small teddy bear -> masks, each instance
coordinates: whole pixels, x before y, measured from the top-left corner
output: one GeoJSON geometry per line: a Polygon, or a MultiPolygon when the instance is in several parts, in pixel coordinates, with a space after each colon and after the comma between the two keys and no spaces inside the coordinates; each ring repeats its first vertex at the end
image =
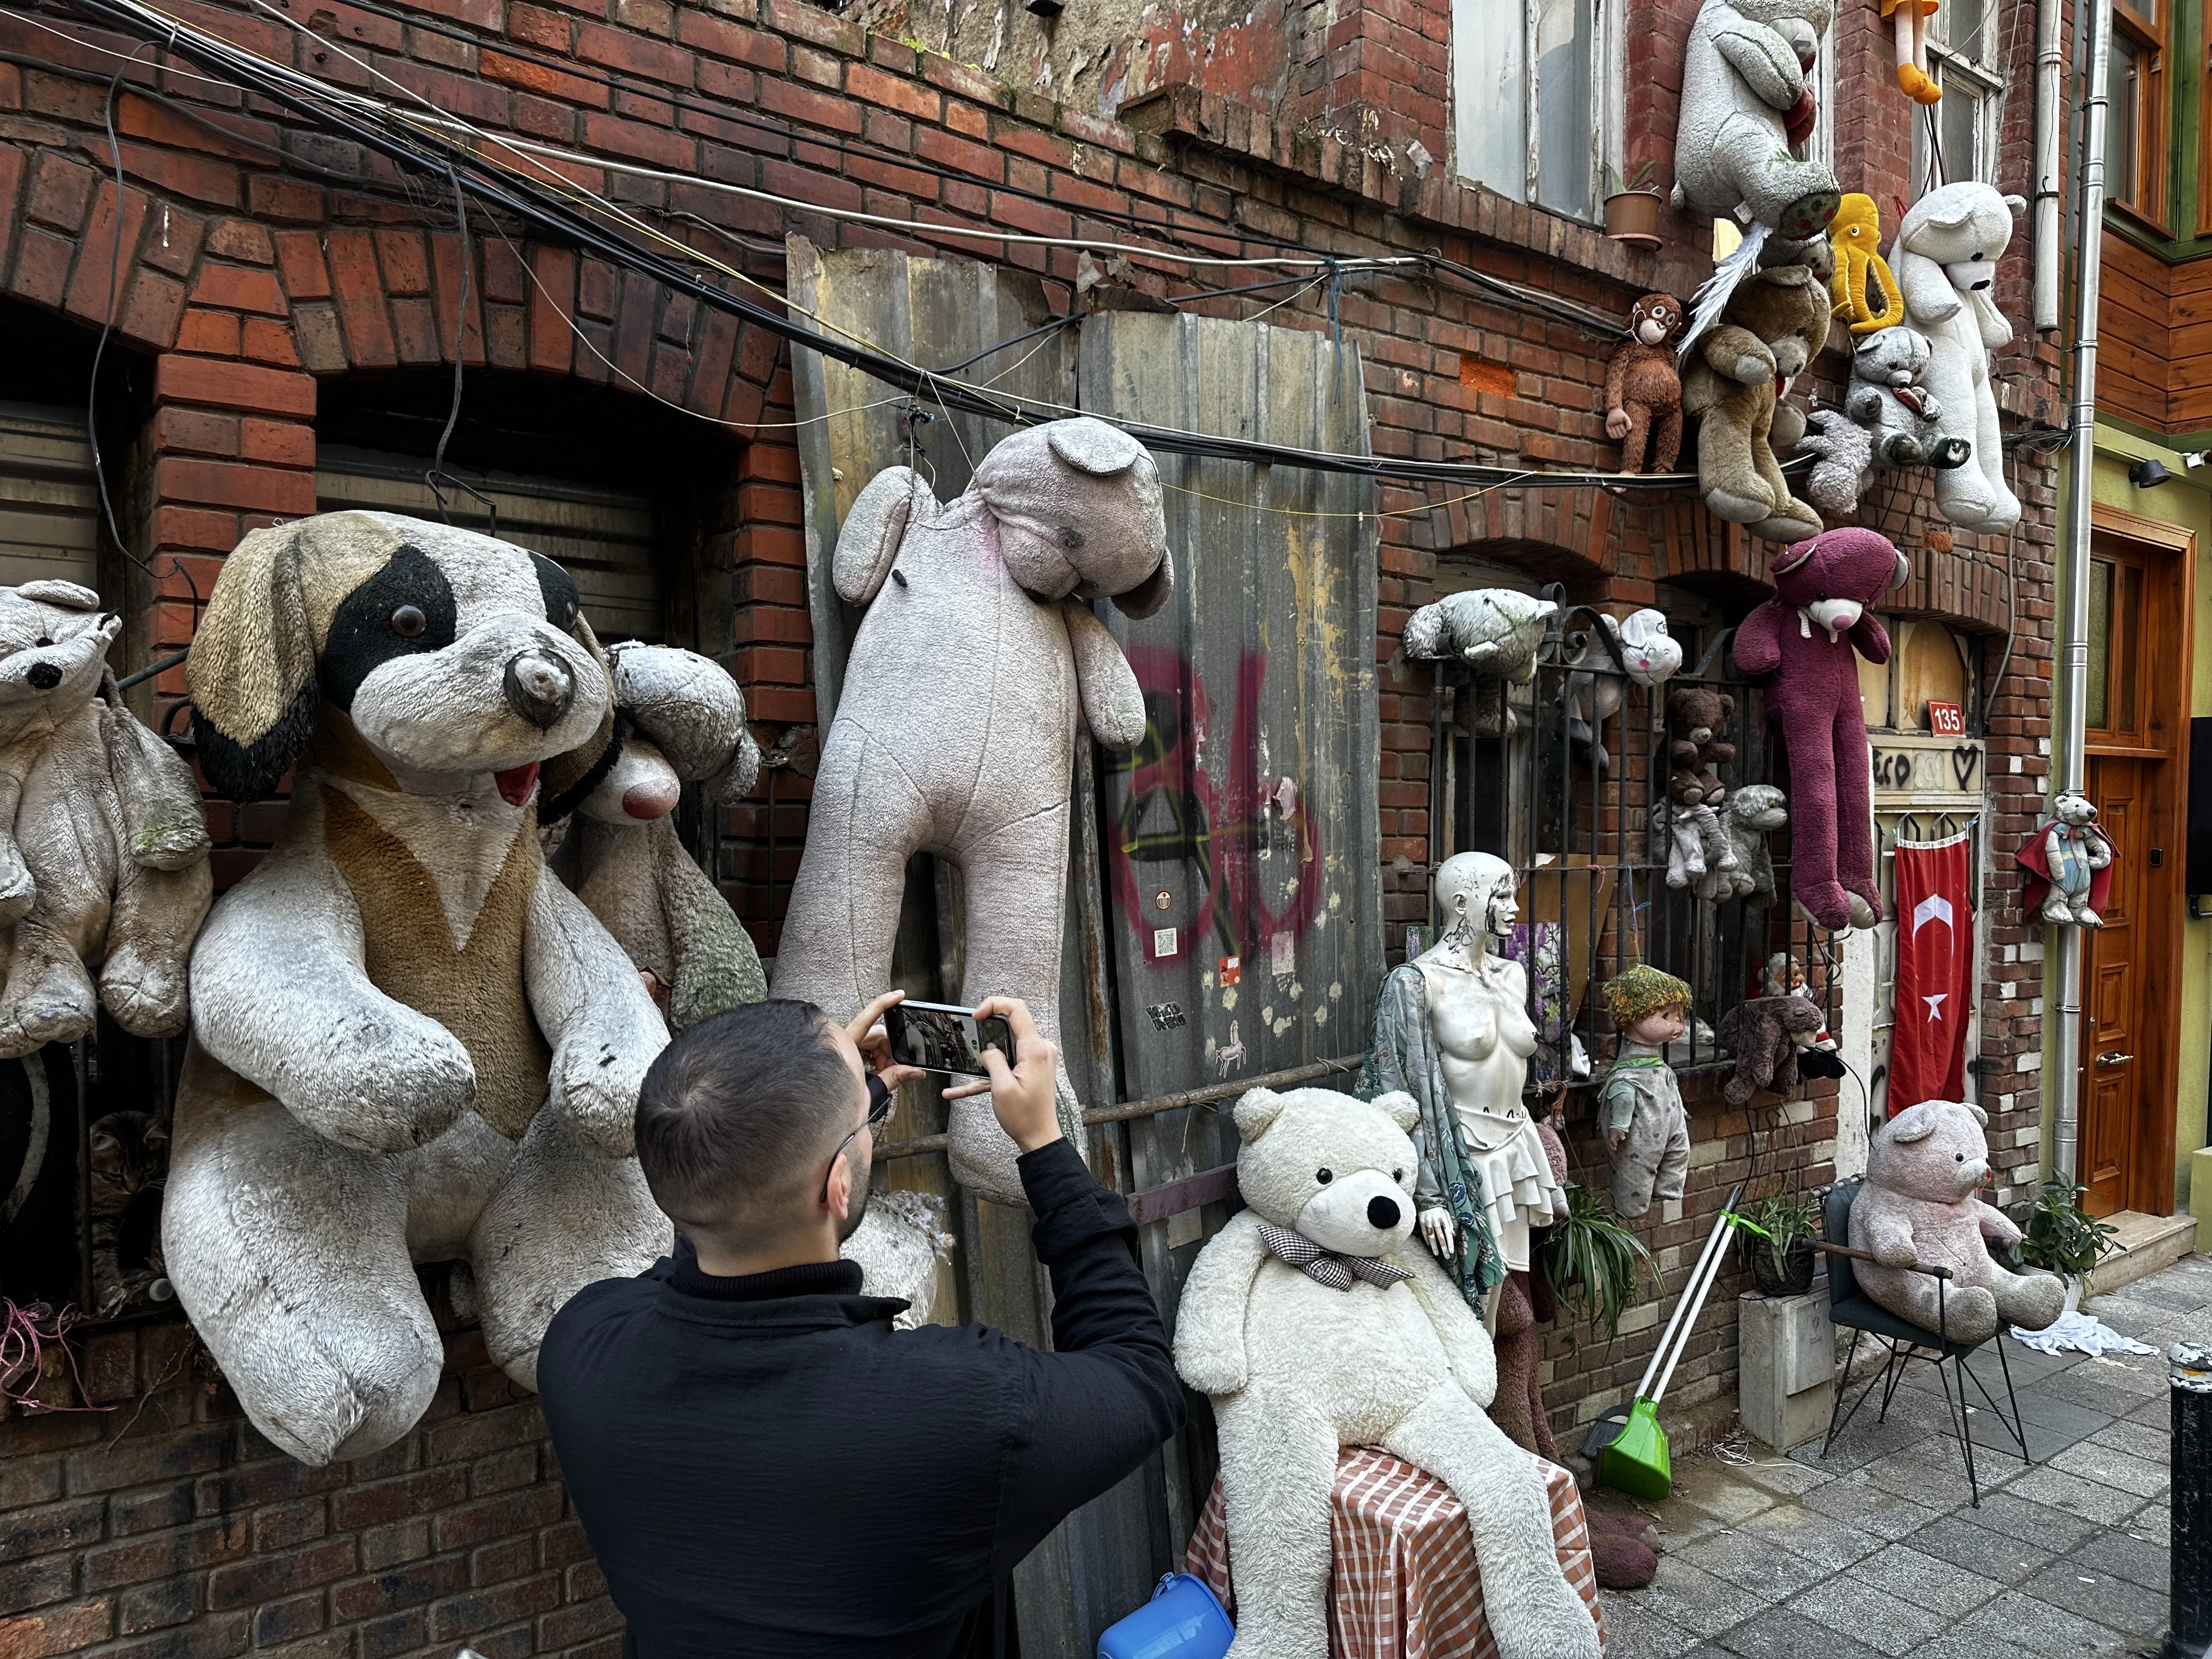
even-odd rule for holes
{"type": "Polygon", "coordinates": [[[1731,653],[1741,672],[1766,679],[1767,716],[1783,727],[1790,770],[1793,892],[1817,926],[1834,931],[1874,925],[1882,915],[1875,862],[1870,760],[1864,724],[1857,658],[1879,665],[1889,660],[1892,642],[1871,608],[1884,592],[1904,584],[1910,568],[1893,544],[1873,530],[1843,526],[1793,547],[1771,562],[1776,595],[1753,611],[1735,631],[1731,653]]]}
{"type": "Polygon", "coordinates": [[[1723,881],[1732,878],[1739,861],[1716,808],[1708,803],[1701,775],[1683,771],[1670,777],[1668,800],[1655,804],[1650,813],[1654,830],[1666,834],[1668,848],[1666,884],[1678,889],[1705,889],[1717,872],[1723,881]]]}
{"type": "Polygon", "coordinates": [[[2045,886],[2039,912],[2044,921],[2058,925],[2101,928],[2104,925],[2100,912],[2109,893],[2114,851],[2109,840],[2098,827],[2099,810],[2084,794],[2063,791],[2054,800],[2051,816],[2040,823],[2015,860],[2032,873],[2026,898],[2029,908],[2037,908],[2038,889],[2045,886]]]}
{"type": "Polygon", "coordinates": [[[1690,343],[1683,380],[1685,413],[1698,416],[1698,481],[1709,509],[1717,517],[1749,526],[1751,533],[1769,539],[1793,542],[1818,533],[1822,526],[1818,512],[1792,494],[1769,441],[1784,382],[1805,369],[1825,340],[1831,317],[1827,293],[1808,267],[1790,264],[1757,271],[1739,281],[1724,304],[1719,324],[1690,343]]]}
{"type": "Polygon", "coordinates": [[[1278,1092],[1255,1088],[1235,1105],[1242,1209],[1199,1253],[1182,1290],[1174,1342],[1177,1369],[1188,1385],[1213,1398],[1226,1530],[1238,1605],[1232,1659],[1327,1659],[1331,1564],[1331,1498],[1341,1445],[1375,1444],[1441,1479],[1464,1506],[1492,1631],[1503,1659],[1601,1659],[1597,1626],[1559,1566],[1542,1474],[1485,1413],[1498,1382],[1491,1340],[1453,1282],[1425,1249],[1412,1247],[1418,1155],[1408,1133],[1419,1118],[1412,1097],[1393,1091],[1369,1103],[1321,1088],[1278,1092]]]}
{"type": "Polygon", "coordinates": [[[1995,1335],[2002,1322],[2033,1332],[2051,1325],[2063,1310],[2065,1290],[2055,1275],[2036,1271],[2015,1274],[1998,1264],[1987,1247],[2015,1244],[2022,1236],[2014,1222],[1977,1196],[1990,1175],[1984,1109],[1969,1103],[1931,1100],[1910,1105],[1890,1117],[1871,1141],[1864,1186],[1851,1205],[1848,1243],[1876,1259],[1852,1263],[1860,1289],[1878,1305],[1953,1342],[1973,1345],[1995,1335]],[[1947,1267],[1953,1275],[1939,1294],[1937,1279],[1909,1270],[1915,1265],[1947,1267]]]}
{"type": "Polygon", "coordinates": [[[1686,773],[1698,776],[1703,802],[1718,807],[1725,792],[1717,775],[1717,769],[1735,760],[1736,748],[1719,737],[1734,713],[1734,696],[1701,686],[1681,686],[1669,694],[1667,704],[1670,770],[1676,775],[1686,773]]]}
{"type": "Polygon", "coordinates": [[[1616,1060],[1599,1088],[1600,1121],[1613,1171],[1612,1194],[1615,1212],[1630,1220],[1644,1215],[1653,1201],[1681,1198],[1691,1153],[1684,1103],[1665,1051],[1687,1031],[1694,996],[1688,983],[1647,964],[1637,964],[1601,988],[1600,994],[1622,1039],[1616,1060]]]}
{"type": "Polygon", "coordinates": [[[1723,1092],[1730,1105],[1743,1106],[1761,1088],[1784,1094],[1800,1083],[1799,1054],[1817,1042],[1822,1022],[1820,1010],[1811,998],[1792,994],[1748,1000],[1723,1016],[1718,1032],[1718,1043],[1735,1054],[1735,1070],[1723,1092]]]}
{"type": "Polygon", "coordinates": [[[1808,132],[1815,112],[1808,68],[1833,17],[1832,0],[1705,0],[1684,47],[1674,160],[1674,204],[1717,216],[1735,216],[1741,210],[1787,240],[1820,237],[1836,214],[1841,194],[1833,174],[1818,161],[1798,161],[1790,153],[1792,129],[1808,132]]]}
{"type": "Polygon", "coordinates": [[[1832,519],[1856,514],[1860,495],[1870,481],[1875,446],[1874,435],[1866,428],[1832,410],[1815,410],[1807,417],[1805,432],[1794,447],[1796,453],[1813,455],[1816,463],[1806,479],[1805,495],[1820,512],[1832,519]]]}
{"type": "Polygon", "coordinates": [[[1509,589],[1489,588],[1455,592],[1415,611],[1406,623],[1402,646],[1407,660],[1462,659],[1479,677],[1524,684],[1534,680],[1539,653],[1559,605],[1509,589]]]}
{"type": "Polygon", "coordinates": [[[1860,342],[1854,350],[1851,380],[1844,410],[1852,421],[1870,432],[1873,465],[1896,468],[1925,465],[1943,470],[1964,465],[1972,455],[1972,445],[1966,438],[1945,436],[1943,427],[1944,406],[1924,385],[1932,351],[1927,337],[1913,329],[1901,326],[1886,329],[1860,342]]]}
{"type": "Polygon", "coordinates": [[[1735,855],[1731,868],[1710,867],[1707,877],[1695,884],[1695,896],[1715,903],[1745,896],[1762,902],[1771,901],[1776,889],[1766,836],[1787,825],[1784,793],[1773,785],[1742,785],[1730,792],[1719,811],[1720,828],[1735,855]]]}
{"type": "Polygon", "coordinates": [[[1607,368],[1605,392],[1607,435],[1623,441],[1620,471],[1637,474],[1645,471],[1647,439],[1650,472],[1672,472],[1678,460],[1683,422],[1680,381],[1672,347],[1686,323],[1685,307],[1671,296],[1655,293],[1641,296],[1632,307],[1626,340],[1614,349],[1607,368]]]}
{"type": "MultiPolygon", "coordinates": [[[[1681,666],[1681,646],[1670,636],[1663,613],[1646,607],[1619,620],[1600,612],[1600,624],[1610,639],[1610,647],[1594,629],[1570,635],[1566,695],[1568,739],[1577,763],[1601,775],[1610,768],[1610,757],[1601,740],[1602,727],[1623,706],[1626,680],[1651,688],[1664,682],[1681,666]]],[[[1526,691],[1510,701],[1524,712],[1533,710],[1534,693],[1526,691]]]]}

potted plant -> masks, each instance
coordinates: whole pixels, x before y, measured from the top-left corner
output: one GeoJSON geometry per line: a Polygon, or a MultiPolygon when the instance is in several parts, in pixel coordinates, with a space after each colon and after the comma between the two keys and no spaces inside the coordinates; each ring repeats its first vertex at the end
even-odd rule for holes
{"type": "Polygon", "coordinates": [[[1549,1282],[1565,1310],[1579,1321],[1604,1327],[1608,1341],[1617,1335],[1621,1317],[1640,1297],[1642,1284],[1647,1274],[1656,1283],[1657,1271],[1648,1249],[1599,1194],[1582,1185],[1568,1184],[1569,1214],[1547,1229],[1543,1249],[1543,1266],[1549,1282]]]}
{"type": "Polygon", "coordinates": [[[2080,1206],[2081,1189],[2063,1177],[2055,1177],[2040,1185],[2023,1226],[2023,1238],[2006,1249],[2005,1261],[2012,1268],[2039,1268],[2057,1274],[2067,1286],[2064,1312],[2075,1312],[2084,1295],[2088,1276],[2102,1256],[2117,1250],[2117,1227],[2088,1215],[2080,1206]]]}
{"type": "Polygon", "coordinates": [[[1625,184],[1619,172],[1608,164],[1606,170],[1613,189],[1604,202],[1606,235],[1643,248],[1656,248],[1661,245],[1657,229],[1663,201],[1658,190],[1648,187],[1648,181],[1656,171],[1656,161],[1647,160],[1625,184]]]}
{"type": "Polygon", "coordinates": [[[1738,1253],[1760,1294],[1777,1297],[1802,1294],[1810,1288],[1816,1260],[1814,1245],[1821,1230],[1822,1206],[1820,1195],[1798,1190],[1778,1193],[1735,1211],[1738,1253]]]}

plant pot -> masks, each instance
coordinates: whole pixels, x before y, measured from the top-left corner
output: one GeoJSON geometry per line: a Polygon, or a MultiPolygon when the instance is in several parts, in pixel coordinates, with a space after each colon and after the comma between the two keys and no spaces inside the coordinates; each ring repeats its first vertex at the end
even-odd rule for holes
{"type": "Polygon", "coordinates": [[[1606,235],[1642,248],[1656,249],[1662,241],[1656,231],[1664,200],[1656,191],[1629,191],[1607,197],[1604,206],[1606,235]]]}
{"type": "Polygon", "coordinates": [[[1759,1293],[1773,1297],[1803,1294],[1811,1287],[1816,1260],[1813,1239],[1802,1237],[1791,1239],[1785,1248],[1783,1270],[1777,1274],[1771,1248],[1765,1239],[1748,1236],[1741,1241],[1740,1249],[1759,1293]]]}
{"type": "Polygon", "coordinates": [[[2086,1279],[2079,1277],[2067,1277],[2063,1279],[2065,1288],[2065,1295],[2061,1316],[2078,1312],[2086,1288],[2086,1279]]]}

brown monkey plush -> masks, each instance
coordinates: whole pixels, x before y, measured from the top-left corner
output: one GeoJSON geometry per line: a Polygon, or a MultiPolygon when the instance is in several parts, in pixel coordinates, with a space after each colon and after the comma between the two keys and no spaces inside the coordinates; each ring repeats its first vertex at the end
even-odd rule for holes
{"type": "Polygon", "coordinates": [[[1759,1088],[1785,1093],[1800,1083],[1798,1053],[1816,1042],[1821,1023],[1820,1006],[1806,996],[1785,995],[1747,1000],[1723,1018],[1717,1036],[1720,1045],[1735,1053],[1735,1072],[1723,1090],[1723,1098],[1732,1106],[1743,1106],[1759,1088]]]}
{"type": "Polygon", "coordinates": [[[1683,424],[1681,387],[1672,346],[1686,323],[1685,308],[1666,294],[1649,294],[1638,300],[1632,309],[1626,341],[1616,349],[1609,363],[1606,382],[1607,432],[1623,442],[1620,471],[1644,472],[1648,441],[1650,471],[1671,472],[1678,458],[1683,424]]]}

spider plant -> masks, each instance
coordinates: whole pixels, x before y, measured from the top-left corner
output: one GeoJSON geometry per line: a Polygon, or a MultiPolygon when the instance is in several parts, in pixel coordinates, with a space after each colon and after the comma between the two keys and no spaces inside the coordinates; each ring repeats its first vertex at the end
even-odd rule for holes
{"type": "Polygon", "coordinates": [[[1647,160],[1625,183],[1618,169],[1609,163],[1606,164],[1606,173],[1612,187],[1611,194],[1618,195],[1643,191],[1656,171],[1656,160],[1647,160]]]}
{"type": "Polygon", "coordinates": [[[1747,1261],[1752,1250],[1763,1251],[1771,1265],[1772,1278],[1778,1282],[1787,1278],[1790,1248],[1797,1240],[1819,1238],[1822,1225],[1822,1205],[1819,1195],[1799,1190],[1782,1191],[1738,1208],[1736,1213],[1742,1224],[1738,1232],[1739,1249],[1747,1261]]]}
{"type": "Polygon", "coordinates": [[[1598,1193],[1577,1184],[1568,1185],[1569,1215],[1548,1229],[1543,1249],[1547,1277],[1561,1304],[1579,1320],[1603,1327],[1608,1341],[1617,1335],[1621,1316],[1639,1299],[1644,1279],[1657,1279],[1656,1268],[1647,1249],[1598,1193]]]}

